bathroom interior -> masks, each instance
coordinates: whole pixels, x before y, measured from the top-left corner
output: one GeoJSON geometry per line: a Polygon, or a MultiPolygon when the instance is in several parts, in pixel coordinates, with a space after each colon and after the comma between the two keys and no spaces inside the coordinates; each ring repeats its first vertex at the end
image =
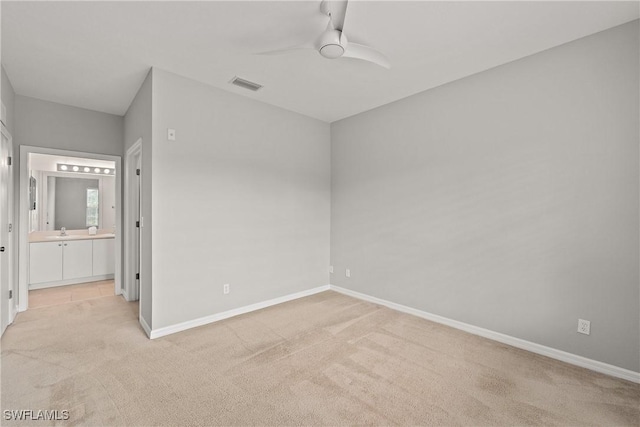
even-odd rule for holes
{"type": "Polygon", "coordinates": [[[69,302],[114,295],[116,200],[115,162],[110,161],[34,153],[30,153],[28,161],[29,177],[29,202],[28,221],[29,227],[28,284],[30,309],[62,304],[69,302]]]}

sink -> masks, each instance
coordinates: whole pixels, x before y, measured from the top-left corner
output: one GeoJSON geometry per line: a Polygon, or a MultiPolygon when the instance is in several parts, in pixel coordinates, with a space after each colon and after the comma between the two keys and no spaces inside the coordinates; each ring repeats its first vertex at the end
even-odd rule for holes
{"type": "Polygon", "coordinates": [[[67,236],[56,235],[54,236],[44,236],[48,239],[69,239],[75,237],[77,238],[78,236],[67,235],[67,236]]]}

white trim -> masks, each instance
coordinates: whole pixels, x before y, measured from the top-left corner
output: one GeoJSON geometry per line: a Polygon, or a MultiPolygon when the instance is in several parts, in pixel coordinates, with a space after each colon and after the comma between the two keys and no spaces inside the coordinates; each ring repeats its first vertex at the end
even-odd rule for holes
{"type": "Polygon", "coordinates": [[[139,316],[139,322],[146,334],[148,338],[153,338],[151,329],[142,316],[139,316]]]}
{"type": "Polygon", "coordinates": [[[624,379],[636,383],[640,383],[640,373],[563,351],[479,327],[420,310],[368,295],[330,284],[329,289],[337,292],[356,298],[419,317],[476,335],[509,345],[571,364],[615,377],[624,379]]]}
{"type": "Polygon", "coordinates": [[[115,162],[116,178],[115,186],[116,210],[115,251],[115,266],[114,289],[116,296],[121,294],[121,275],[122,226],[122,207],[121,160],[120,156],[101,154],[22,145],[20,149],[20,159],[19,184],[20,188],[19,211],[19,217],[15,220],[19,225],[19,243],[18,248],[19,252],[18,289],[18,311],[25,311],[28,307],[28,218],[29,211],[28,206],[28,166],[29,154],[34,153],[86,158],[111,161],[115,162]]]}
{"type": "MultiPolygon", "coordinates": [[[[13,139],[4,122],[0,122],[0,133],[7,139],[8,147],[8,155],[12,160],[12,164],[8,166],[7,175],[7,182],[2,184],[7,186],[7,195],[8,201],[7,218],[1,219],[11,225],[12,229],[8,232],[6,245],[7,247],[7,275],[9,288],[8,290],[13,292],[13,297],[7,301],[7,306],[0,307],[0,314],[6,322],[5,328],[12,324],[16,316],[18,309],[17,305],[19,290],[17,286],[18,278],[18,271],[16,268],[18,257],[18,237],[15,215],[16,204],[14,199],[15,195],[14,189],[15,185],[15,155],[13,147],[13,139]]],[[[6,122],[6,111],[3,103],[2,108],[5,120],[6,122]]],[[[0,335],[5,331],[0,330],[0,335]]]]}
{"type": "Polygon", "coordinates": [[[168,326],[156,329],[152,329],[150,333],[150,338],[153,339],[212,323],[236,316],[265,308],[293,300],[305,297],[329,290],[329,285],[322,286],[272,299],[219,313],[168,326]]]}

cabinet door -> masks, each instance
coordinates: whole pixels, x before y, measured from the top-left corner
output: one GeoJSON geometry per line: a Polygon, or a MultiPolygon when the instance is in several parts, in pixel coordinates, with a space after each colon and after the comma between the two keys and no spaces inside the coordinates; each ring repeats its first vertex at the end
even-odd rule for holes
{"type": "Polygon", "coordinates": [[[40,243],[30,243],[29,266],[29,283],[32,284],[58,281],[62,280],[62,251],[63,249],[62,242],[44,242],[40,243]]]}
{"type": "Polygon", "coordinates": [[[64,280],[88,277],[92,276],[92,250],[93,246],[91,240],[79,240],[75,241],[65,241],[63,244],[63,278],[64,280]]]}
{"type": "Polygon", "coordinates": [[[97,239],[93,240],[93,276],[113,274],[115,273],[115,246],[113,237],[106,239],[97,239]]]}

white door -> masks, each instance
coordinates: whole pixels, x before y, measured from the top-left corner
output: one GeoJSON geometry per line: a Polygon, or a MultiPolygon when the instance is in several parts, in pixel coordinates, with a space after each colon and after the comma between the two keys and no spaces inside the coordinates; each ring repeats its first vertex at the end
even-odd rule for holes
{"type": "MultiPolygon", "coordinates": [[[[135,267],[134,268],[136,272],[135,289],[135,299],[138,300],[140,296],[140,282],[141,258],[140,254],[141,242],[141,228],[137,227],[134,240],[135,267]]],[[[135,188],[134,192],[135,196],[135,216],[140,222],[141,218],[141,156],[139,153],[136,160],[136,173],[135,188]]]]}
{"type": "Polygon", "coordinates": [[[92,270],[93,256],[93,245],[91,240],[78,240],[76,241],[65,241],[63,244],[63,280],[82,278],[93,276],[92,270]]]}
{"type": "Polygon", "coordinates": [[[11,261],[10,252],[13,251],[10,232],[11,210],[13,206],[10,187],[12,182],[10,169],[11,143],[3,128],[0,147],[0,329],[1,334],[12,320],[12,311],[11,306],[10,293],[13,289],[10,271],[11,261]]]}
{"type": "Polygon", "coordinates": [[[113,238],[106,239],[97,239],[93,240],[93,276],[112,275],[115,273],[115,242],[113,238]]]}
{"type": "Polygon", "coordinates": [[[62,248],[63,242],[41,242],[29,244],[29,284],[35,284],[61,281],[63,277],[62,266],[63,249],[62,248]]]}

